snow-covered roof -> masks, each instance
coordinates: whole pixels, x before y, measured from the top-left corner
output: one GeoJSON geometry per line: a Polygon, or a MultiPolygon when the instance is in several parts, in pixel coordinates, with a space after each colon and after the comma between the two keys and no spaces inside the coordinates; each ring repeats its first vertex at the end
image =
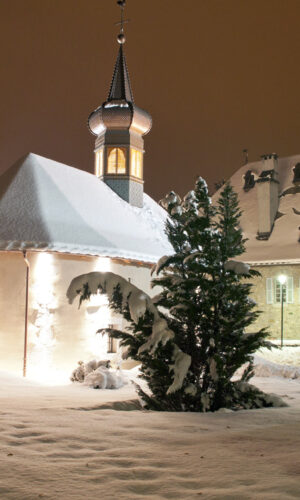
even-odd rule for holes
{"type": "Polygon", "coordinates": [[[171,248],[164,232],[166,213],[155,201],[144,193],[144,208],[133,207],[124,201],[103,182],[91,174],[31,153],[17,162],[0,177],[0,250],[22,250],[26,249],[45,250],[84,255],[97,255],[131,259],[147,262],[154,262],[164,254],[170,252],[171,248]]]}
{"type": "MultiPolygon", "coordinates": [[[[264,169],[262,161],[245,164],[231,177],[230,181],[234,189],[238,194],[239,197],[240,207],[243,212],[241,219],[241,225],[245,237],[249,239],[246,244],[246,253],[242,256],[242,260],[249,262],[266,263],[275,263],[300,262],[300,246],[299,237],[300,233],[299,229],[300,223],[300,192],[294,192],[297,191],[293,182],[293,168],[300,160],[300,155],[278,159],[279,200],[278,214],[281,216],[275,220],[273,229],[269,239],[265,241],[257,239],[258,223],[257,185],[247,191],[243,190],[244,182],[244,175],[249,170],[258,176],[264,169]]],[[[217,197],[218,193],[214,196],[217,197]]]]}

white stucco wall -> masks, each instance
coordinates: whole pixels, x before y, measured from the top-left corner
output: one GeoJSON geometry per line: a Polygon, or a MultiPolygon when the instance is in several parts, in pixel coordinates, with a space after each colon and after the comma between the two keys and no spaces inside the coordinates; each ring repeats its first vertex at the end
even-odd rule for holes
{"type": "Polygon", "coordinates": [[[0,256],[0,370],[18,370],[21,372],[23,360],[24,338],[25,289],[25,280],[26,270],[22,256],[15,253],[1,253],[0,256]]]}
{"type": "MultiPolygon", "coordinates": [[[[122,263],[107,258],[85,257],[48,253],[28,252],[27,255],[30,265],[29,311],[28,332],[28,374],[38,375],[39,370],[46,370],[50,367],[60,371],[69,372],[75,367],[78,361],[99,358],[98,350],[102,346],[105,350],[107,341],[95,333],[98,328],[112,324],[121,326],[123,319],[114,317],[104,304],[100,308],[101,298],[86,302],[78,310],[78,303],[69,306],[66,296],[66,291],[72,279],[81,274],[97,270],[110,271],[124,277],[149,294],[153,295],[155,291],[150,290],[150,267],[122,263]]],[[[20,252],[0,252],[0,369],[22,372],[23,363],[26,265],[20,252]]]]}

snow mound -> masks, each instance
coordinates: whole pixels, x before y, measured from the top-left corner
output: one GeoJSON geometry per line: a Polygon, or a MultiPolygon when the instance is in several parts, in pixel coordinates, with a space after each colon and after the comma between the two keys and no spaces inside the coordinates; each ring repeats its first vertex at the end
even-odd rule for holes
{"type": "Polygon", "coordinates": [[[259,356],[255,355],[254,360],[255,358],[255,369],[254,367],[255,376],[262,377],[280,377],[292,379],[300,379],[300,367],[293,366],[287,365],[283,365],[274,363],[259,356]]]}
{"type": "Polygon", "coordinates": [[[139,400],[137,399],[130,399],[132,400],[118,401],[112,401],[104,403],[99,406],[95,406],[88,408],[87,407],[81,408],[71,408],[76,410],[93,411],[103,410],[126,411],[139,411],[143,410],[143,408],[139,400]]]}
{"type": "Polygon", "coordinates": [[[118,389],[128,382],[127,381],[120,371],[114,371],[107,368],[99,367],[94,371],[87,375],[83,383],[87,386],[96,389],[118,389]]]}
{"type": "Polygon", "coordinates": [[[286,346],[279,348],[271,348],[273,349],[262,348],[257,351],[257,355],[262,357],[274,363],[282,365],[288,365],[300,367],[300,346],[286,346]]]}
{"type": "Polygon", "coordinates": [[[86,363],[80,361],[77,368],[72,372],[71,379],[72,382],[79,382],[86,386],[96,389],[119,389],[128,383],[127,377],[125,375],[121,370],[114,370],[110,369],[110,364],[109,360],[100,360],[102,361],[93,360],[86,363]]]}
{"type": "MultiPolygon", "coordinates": [[[[242,393],[247,393],[250,395],[253,391],[255,394],[255,398],[254,402],[256,408],[273,407],[279,408],[288,406],[286,402],[279,396],[273,393],[265,393],[253,385],[247,382],[243,381],[237,381],[235,384],[237,389],[242,393]]],[[[253,409],[253,402],[249,399],[249,403],[243,404],[243,409],[253,409]]]]}

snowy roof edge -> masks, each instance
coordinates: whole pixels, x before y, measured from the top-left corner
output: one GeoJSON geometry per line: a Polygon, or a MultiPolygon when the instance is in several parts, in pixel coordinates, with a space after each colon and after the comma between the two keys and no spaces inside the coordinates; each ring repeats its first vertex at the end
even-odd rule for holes
{"type": "Polygon", "coordinates": [[[127,250],[122,252],[115,249],[102,248],[102,249],[89,247],[89,248],[80,247],[76,248],[69,247],[65,244],[63,244],[59,247],[55,245],[49,245],[49,243],[42,243],[38,245],[31,242],[9,241],[0,241],[0,252],[22,252],[26,251],[39,252],[51,252],[66,255],[72,255],[83,256],[115,258],[129,260],[133,262],[141,262],[151,265],[156,263],[160,257],[156,255],[147,255],[139,253],[131,252],[127,250]]]}
{"type": "Polygon", "coordinates": [[[300,264],[300,258],[296,259],[285,259],[271,260],[265,261],[267,260],[253,261],[248,260],[246,259],[242,261],[252,266],[264,266],[281,265],[296,264],[300,264]]]}

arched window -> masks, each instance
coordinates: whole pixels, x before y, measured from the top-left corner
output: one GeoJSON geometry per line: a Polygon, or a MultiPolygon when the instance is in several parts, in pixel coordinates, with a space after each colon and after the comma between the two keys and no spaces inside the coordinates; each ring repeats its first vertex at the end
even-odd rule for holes
{"type": "Polygon", "coordinates": [[[97,177],[101,177],[103,174],[103,149],[99,150],[98,150],[95,155],[95,174],[97,177]]]}
{"type": "Polygon", "coordinates": [[[125,150],[121,148],[109,148],[108,153],[108,163],[107,170],[108,174],[125,174],[126,172],[126,163],[125,150]]]}
{"type": "Polygon", "coordinates": [[[143,159],[143,153],[135,149],[131,149],[131,175],[138,178],[142,179],[142,171],[143,159]]]}

